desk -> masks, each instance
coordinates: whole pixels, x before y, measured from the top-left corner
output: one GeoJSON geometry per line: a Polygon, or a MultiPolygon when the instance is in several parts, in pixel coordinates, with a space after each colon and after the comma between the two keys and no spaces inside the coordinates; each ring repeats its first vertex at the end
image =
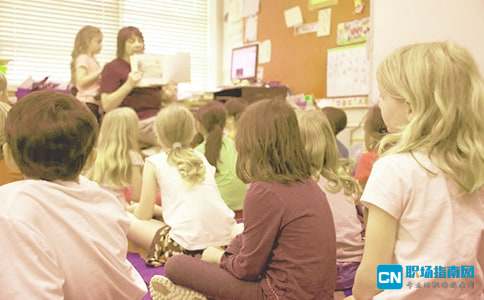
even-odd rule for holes
{"type": "Polygon", "coordinates": [[[214,94],[214,100],[225,102],[233,98],[241,99],[245,100],[250,104],[259,100],[277,98],[286,99],[287,93],[287,87],[255,87],[247,86],[245,87],[240,87],[228,88],[215,93],[214,94]]]}

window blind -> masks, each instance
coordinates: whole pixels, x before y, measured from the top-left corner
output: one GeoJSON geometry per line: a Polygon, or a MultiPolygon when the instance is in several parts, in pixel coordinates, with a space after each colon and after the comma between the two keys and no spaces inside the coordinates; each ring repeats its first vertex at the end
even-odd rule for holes
{"type": "Polygon", "coordinates": [[[119,1],[115,0],[37,0],[33,1],[17,0],[0,0],[0,57],[10,59],[7,75],[10,85],[18,85],[31,75],[36,81],[48,76],[52,81],[65,82],[70,81],[70,67],[71,53],[74,43],[75,36],[79,29],[86,25],[98,26],[103,31],[103,49],[97,57],[101,64],[110,60],[115,56],[116,36],[119,25],[119,1]]]}
{"type": "Polygon", "coordinates": [[[82,26],[91,25],[99,27],[103,33],[103,49],[97,57],[102,65],[115,58],[117,31],[124,26],[137,26],[142,31],[145,39],[146,53],[161,54],[166,53],[189,52],[191,56],[192,88],[199,89],[206,87],[213,69],[209,62],[214,59],[210,56],[209,23],[209,2],[214,0],[36,0],[32,1],[18,0],[0,0],[0,57],[13,60],[8,64],[7,76],[10,85],[18,85],[31,75],[37,81],[47,76],[55,81],[66,82],[70,80],[70,57],[76,33],[82,26]]]}

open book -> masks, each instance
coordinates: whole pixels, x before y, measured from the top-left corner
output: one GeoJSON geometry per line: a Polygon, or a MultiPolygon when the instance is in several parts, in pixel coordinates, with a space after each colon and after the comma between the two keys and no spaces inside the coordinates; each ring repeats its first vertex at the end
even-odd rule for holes
{"type": "Polygon", "coordinates": [[[138,87],[157,86],[172,83],[191,82],[191,72],[190,55],[187,53],[179,53],[171,55],[162,55],[140,54],[132,55],[130,59],[131,65],[131,69],[134,73],[138,71],[143,72],[143,77],[137,85],[138,87]]]}

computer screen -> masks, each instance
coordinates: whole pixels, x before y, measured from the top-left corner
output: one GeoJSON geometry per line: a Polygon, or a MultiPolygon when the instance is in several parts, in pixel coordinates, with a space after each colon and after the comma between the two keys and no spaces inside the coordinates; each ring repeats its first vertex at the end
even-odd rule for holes
{"type": "Polygon", "coordinates": [[[257,76],[258,50],[258,44],[252,45],[232,49],[231,72],[231,80],[240,80],[244,79],[251,80],[255,81],[257,76]]]}

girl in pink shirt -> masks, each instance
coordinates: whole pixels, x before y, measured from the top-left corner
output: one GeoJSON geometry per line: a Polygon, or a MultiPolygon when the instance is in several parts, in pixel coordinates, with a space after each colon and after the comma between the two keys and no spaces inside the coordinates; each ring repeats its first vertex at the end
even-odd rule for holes
{"type": "Polygon", "coordinates": [[[298,118],[302,139],[310,159],[312,174],[318,184],[325,193],[332,211],[335,225],[337,249],[337,271],[336,290],[344,291],[347,295],[351,293],[355,274],[361,260],[363,249],[363,225],[357,213],[356,202],[359,198],[361,193],[361,187],[351,175],[351,165],[349,161],[340,157],[331,125],[324,113],[318,110],[300,112],[298,118]]]}
{"type": "Polygon", "coordinates": [[[77,90],[76,98],[87,105],[94,114],[99,122],[101,117],[101,111],[99,101],[100,77],[102,69],[94,56],[102,50],[102,33],[99,28],[92,26],[84,26],[77,34],[76,36],[72,53],[71,70],[71,82],[73,83],[77,90]]]}
{"type": "Polygon", "coordinates": [[[378,67],[377,76],[381,97],[379,104],[389,134],[382,139],[380,146],[382,154],[373,167],[361,200],[369,208],[364,255],[356,276],[353,292],[354,299],[483,299],[482,269],[478,262],[478,253],[484,229],[484,121],[484,83],[474,60],[468,51],[450,42],[436,42],[410,45],[399,49],[386,58],[378,67]],[[377,266],[395,263],[403,272],[391,281],[385,275],[377,277],[377,266]],[[389,289],[388,283],[392,283],[396,289],[389,289]]]}

